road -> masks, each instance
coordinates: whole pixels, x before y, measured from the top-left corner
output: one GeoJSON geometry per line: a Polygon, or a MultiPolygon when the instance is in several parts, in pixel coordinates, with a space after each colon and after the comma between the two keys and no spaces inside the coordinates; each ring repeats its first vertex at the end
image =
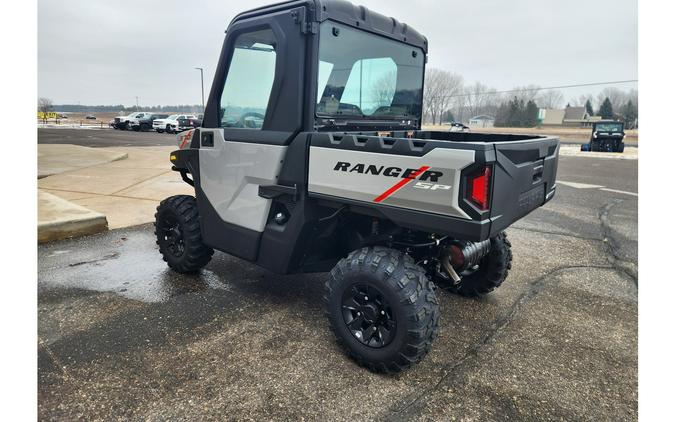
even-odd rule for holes
{"type": "Polygon", "coordinates": [[[141,419],[164,420],[176,419],[451,420],[637,420],[637,160],[596,159],[583,157],[561,157],[556,198],[507,229],[514,253],[513,269],[503,286],[483,299],[471,300],[440,292],[441,330],[428,357],[409,371],[395,376],[373,375],[345,357],[334,341],[321,311],[322,283],[327,274],[278,276],[220,252],[199,275],[185,276],[170,272],[157,253],[151,225],[111,231],[100,235],[42,245],[38,249],[38,391],[40,419],[141,419]]]}

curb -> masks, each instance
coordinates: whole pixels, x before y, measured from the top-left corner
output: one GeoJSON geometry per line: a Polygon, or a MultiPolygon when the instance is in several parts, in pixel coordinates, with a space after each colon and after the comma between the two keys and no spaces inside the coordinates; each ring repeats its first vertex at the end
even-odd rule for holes
{"type": "MultiPolygon", "coordinates": [[[[56,240],[60,240],[79,236],[95,234],[108,230],[108,223],[105,215],[91,210],[56,196],[41,191],[39,192],[38,213],[38,243],[43,243],[56,240]],[[55,219],[44,221],[39,221],[41,208],[47,209],[49,208],[61,210],[53,213],[59,215],[55,219]]],[[[49,214],[46,210],[44,214],[49,214]]]]}

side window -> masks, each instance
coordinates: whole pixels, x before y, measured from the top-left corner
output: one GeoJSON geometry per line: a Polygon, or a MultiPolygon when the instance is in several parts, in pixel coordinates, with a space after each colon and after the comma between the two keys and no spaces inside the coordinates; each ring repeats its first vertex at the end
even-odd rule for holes
{"type": "Polygon", "coordinates": [[[220,113],[221,127],[261,129],[264,123],[271,91],[275,75],[276,53],[276,42],[272,30],[266,29],[239,35],[235,40],[235,47],[226,78],[220,101],[220,113]]]}

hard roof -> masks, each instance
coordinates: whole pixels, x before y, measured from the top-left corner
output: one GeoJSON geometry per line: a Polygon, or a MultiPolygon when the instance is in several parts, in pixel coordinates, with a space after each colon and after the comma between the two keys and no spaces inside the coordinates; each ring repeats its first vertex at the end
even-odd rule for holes
{"type": "Polygon", "coordinates": [[[234,23],[266,14],[304,6],[309,10],[308,19],[314,22],[322,22],[329,19],[394,39],[421,48],[426,54],[428,50],[427,39],[416,30],[392,17],[387,17],[381,14],[374,12],[363,6],[358,6],[344,0],[290,0],[261,7],[240,13],[233,20],[230,25],[234,23]]]}

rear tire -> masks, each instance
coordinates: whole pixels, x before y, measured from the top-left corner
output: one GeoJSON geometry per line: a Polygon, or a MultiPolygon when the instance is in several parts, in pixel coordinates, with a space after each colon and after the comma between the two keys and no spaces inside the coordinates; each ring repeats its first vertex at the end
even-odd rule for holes
{"type": "Polygon", "coordinates": [[[185,195],[176,195],[163,200],[157,208],[155,216],[155,232],[160,253],[170,268],[181,273],[194,273],[204,267],[210,260],[214,250],[203,243],[200,228],[200,219],[195,197],[185,195]]]}
{"type": "Polygon", "coordinates": [[[423,269],[416,265],[410,257],[399,251],[382,247],[369,247],[353,251],[333,268],[325,285],[324,301],[331,330],[346,353],[359,364],[375,372],[394,373],[401,371],[420,361],[428,352],[437,333],[440,313],[433,283],[428,280],[423,269]]]}
{"type": "Polygon", "coordinates": [[[458,285],[454,285],[453,280],[435,280],[439,286],[445,290],[455,293],[465,297],[479,297],[491,292],[502,284],[507,277],[512,264],[512,259],[511,244],[504,231],[489,240],[491,240],[490,252],[480,262],[478,268],[473,272],[469,274],[463,275],[458,285]]]}
{"type": "Polygon", "coordinates": [[[617,150],[618,153],[623,153],[624,151],[625,145],[623,142],[619,144],[617,150]]]}
{"type": "Polygon", "coordinates": [[[164,133],[164,129],[156,129],[156,132],[159,133],[164,133]]]}

